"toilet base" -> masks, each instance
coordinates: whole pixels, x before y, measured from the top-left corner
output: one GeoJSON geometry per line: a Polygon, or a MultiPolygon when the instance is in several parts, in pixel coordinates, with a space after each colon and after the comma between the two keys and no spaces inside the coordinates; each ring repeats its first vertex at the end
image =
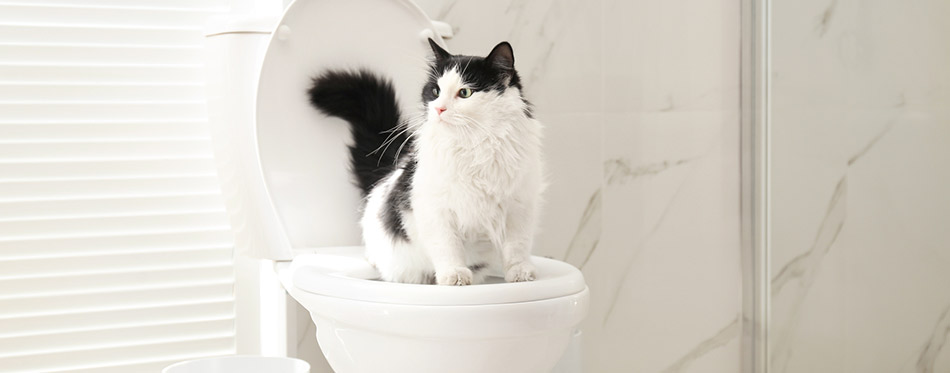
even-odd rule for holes
{"type": "MultiPolygon", "coordinates": [[[[317,340],[325,357],[336,373],[376,373],[380,372],[407,373],[476,373],[497,372],[552,373],[567,348],[574,333],[573,329],[555,330],[529,337],[486,339],[436,339],[410,338],[362,330],[357,327],[316,317],[317,340]],[[360,348],[351,348],[346,345],[359,344],[360,348]]],[[[558,372],[570,372],[559,368],[558,372]]]]}

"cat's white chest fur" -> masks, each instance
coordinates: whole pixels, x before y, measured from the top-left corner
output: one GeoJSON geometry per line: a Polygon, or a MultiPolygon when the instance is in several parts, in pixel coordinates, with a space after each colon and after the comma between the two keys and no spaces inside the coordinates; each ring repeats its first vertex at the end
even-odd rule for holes
{"type": "MultiPolygon", "coordinates": [[[[517,143],[509,139],[499,139],[491,137],[482,137],[475,140],[471,137],[456,137],[440,132],[436,126],[449,124],[436,123],[431,132],[421,135],[434,137],[430,141],[422,140],[418,149],[420,159],[429,160],[419,164],[413,187],[415,200],[419,203],[437,203],[451,211],[460,234],[467,237],[486,235],[494,242],[499,242],[505,228],[509,208],[512,204],[525,199],[527,195],[540,193],[540,146],[538,142],[517,143]]],[[[526,132],[533,127],[541,127],[531,119],[521,119],[530,123],[506,123],[513,131],[526,132]]],[[[527,134],[516,138],[528,138],[533,137],[527,134]]]]}

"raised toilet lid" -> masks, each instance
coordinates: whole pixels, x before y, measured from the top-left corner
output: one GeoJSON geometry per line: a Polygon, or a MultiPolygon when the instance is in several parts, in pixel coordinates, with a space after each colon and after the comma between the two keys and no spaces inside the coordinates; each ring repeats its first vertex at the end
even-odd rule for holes
{"type": "Polygon", "coordinates": [[[359,219],[360,194],[349,171],[349,157],[345,144],[350,141],[349,128],[343,120],[324,116],[309,104],[307,94],[314,76],[330,69],[350,69],[365,68],[391,78],[404,113],[411,113],[414,107],[421,105],[421,90],[425,80],[429,50],[427,35],[439,40],[428,17],[411,2],[404,0],[296,0],[288,8],[273,34],[262,63],[256,101],[256,134],[260,165],[270,200],[293,248],[357,245],[361,243],[359,219]]]}
{"type": "Polygon", "coordinates": [[[505,283],[503,279],[497,279],[492,283],[458,287],[448,286],[393,283],[376,280],[377,272],[363,257],[363,247],[320,248],[318,253],[297,255],[290,266],[290,273],[294,287],[307,292],[332,297],[369,302],[414,305],[446,306],[451,305],[482,305],[527,302],[562,297],[582,292],[586,287],[582,273],[576,268],[566,263],[541,257],[532,257],[537,269],[537,278],[533,282],[505,283]]]}

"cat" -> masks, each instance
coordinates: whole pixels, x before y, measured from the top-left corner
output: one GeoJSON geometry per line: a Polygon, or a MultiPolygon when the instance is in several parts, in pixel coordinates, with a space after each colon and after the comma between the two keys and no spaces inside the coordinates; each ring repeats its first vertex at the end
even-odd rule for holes
{"type": "Polygon", "coordinates": [[[482,282],[489,271],[503,276],[507,282],[533,281],[537,275],[531,253],[544,188],[541,146],[542,124],[533,117],[531,106],[523,96],[520,77],[514,67],[513,49],[508,42],[501,42],[485,57],[452,55],[429,38],[433,54],[428,79],[421,92],[423,107],[416,116],[403,117],[391,81],[369,71],[330,70],[315,77],[308,93],[311,104],[325,114],[349,121],[354,143],[350,145],[351,167],[365,201],[361,220],[367,260],[376,268],[384,281],[462,286],[482,282]]]}

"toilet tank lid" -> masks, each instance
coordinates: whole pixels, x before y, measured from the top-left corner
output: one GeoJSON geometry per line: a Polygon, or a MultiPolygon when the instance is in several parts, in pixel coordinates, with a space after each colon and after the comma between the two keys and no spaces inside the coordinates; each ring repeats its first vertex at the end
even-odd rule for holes
{"type": "Polygon", "coordinates": [[[280,19],[280,15],[257,15],[235,14],[228,14],[209,17],[204,29],[204,36],[208,37],[225,34],[244,33],[262,33],[267,34],[272,33],[277,24],[280,19]]]}

